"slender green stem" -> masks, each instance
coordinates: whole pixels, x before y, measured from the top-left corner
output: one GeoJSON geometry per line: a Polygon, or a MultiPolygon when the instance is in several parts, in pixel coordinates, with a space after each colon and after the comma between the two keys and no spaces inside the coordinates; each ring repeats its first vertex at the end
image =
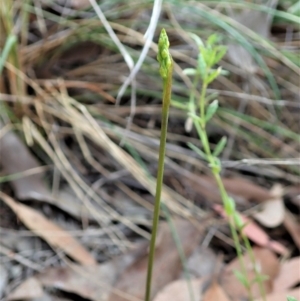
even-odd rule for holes
{"type": "Polygon", "coordinates": [[[168,122],[169,108],[171,100],[172,79],[172,75],[173,65],[172,59],[168,51],[169,44],[167,36],[165,30],[163,29],[160,36],[159,43],[158,61],[160,62],[160,73],[163,80],[163,93],[162,116],[161,132],[160,143],[159,156],[157,178],[156,188],[155,203],[153,219],[152,232],[150,244],[150,249],[149,254],[146,285],[145,301],[150,301],[151,295],[151,289],[153,266],[154,263],[155,245],[158,227],[159,216],[160,208],[161,194],[163,182],[164,168],[164,164],[166,144],[168,122]]]}
{"type": "Polygon", "coordinates": [[[205,106],[206,102],[205,97],[206,96],[207,84],[204,82],[203,81],[202,88],[199,102],[200,110],[200,116],[202,120],[203,124],[204,128],[205,126],[205,106]]]}

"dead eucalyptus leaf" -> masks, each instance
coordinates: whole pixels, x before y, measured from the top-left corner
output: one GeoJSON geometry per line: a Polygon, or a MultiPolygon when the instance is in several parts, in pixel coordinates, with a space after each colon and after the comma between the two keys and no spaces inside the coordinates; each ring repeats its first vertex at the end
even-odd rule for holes
{"type": "MultiPolygon", "coordinates": [[[[154,296],[164,287],[178,277],[181,271],[181,260],[171,232],[170,227],[167,223],[161,223],[159,230],[159,238],[155,253],[155,258],[153,270],[152,287],[151,295],[154,296]]],[[[125,295],[112,293],[108,301],[123,301],[127,300],[127,296],[131,296],[134,298],[144,300],[146,277],[148,262],[148,256],[145,256],[126,269],[118,280],[115,286],[116,289],[125,295]]],[[[174,221],[176,231],[182,246],[184,253],[188,256],[198,244],[204,232],[198,229],[197,229],[188,221],[178,219],[174,221]]]]}
{"type": "MultiPolygon", "coordinates": [[[[267,248],[271,250],[272,250],[278,254],[284,255],[288,254],[288,250],[284,245],[279,242],[272,240],[266,232],[256,223],[251,219],[240,213],[239,214],[239,215],[242,221],[245,226],[243,229],[244,236],[245,235],[259,246],[267,248]]],[[[215,211],[222,215],[224,217],[228,220],[228,218],[223,207],[221,205],[215,204],[213,207],[215,211]]]]}
{"type": "Polygon", "coordinates": [[[39,298],[43,296],[43,288],[41,284],[35,277],[32,277],[27,279],[16,288],[7,298],[8,301],[24,299],[39,298]]]}
{"type": "Polygon", "coordinates": [[[283,222],[286,229],[289,233],[290,234],[299,250],[300,250],[300,226],[299,222],[297,222],[294,216],[286,210],[284,220],[284,222],[283,222]]]}
{"type": "Polygon", "coordinates": [[[273,228],[279,226],[284,221],[285,211],[285,207],[283,201],[283,188],[281,185],[277,184],[272,188],[270,192],[273,198],[264,202],[263,202],[261,211],[257,212],[253,215],[254,218],[259,221],[262,225],[266,227],[273,228]]]}
{"type": "MultiPolygon", "coordinates": [[[[198,246],[187,260],[186,264],[186,268],[190,271],[192,275],[199,278],[212,275],[214,273],[216,266],[216,262],[218,261],[218,257],[217,256],[212,249],[203,247],[204,246],[198,246]]],[[[184,277],[184,271],[181,276],[184,277]]]]}
{"type": "Polygon", "coordinates": [[[194,300],[201,300],[201,293],[202,289],[203,279],[200,278],[196,279],[192,279],[189,284],[187,279],[182,279],[174,281],[167,285],[160,291],[158,293],[155,297],[153,301],[190,301],[191,299],[190,293],[189,286],[190,285],[193,294],[194,300]]]}
{"type": "Polygon", "coordinates": [[[281,264],[280,269],[279,275],[275,278],[274,283],[274,288],[273,292],[283,292],[293,287],[299,283],[300,283],[300,256],[293,258],[281,264]]]}
{"type": "Polygon", "coordinates": [[[42,238],[48,242],[52,247],[61,249],[67,254],[74,259],[82,264],[89,265],[95,265],[96,263],[95,259],[92,256],[80,243],[67,232],[49,220],[44,216],[42,214],[27,206],[16,202],[10,197],[4,193],[0,192],[0,197],[15,213],[18,217],[29,229],[42,238]]]}
{"type": "Polygon", "coordinates": [[[102,301],[106,301],[118,277],[124,270],[124,269],[137,260],[146,253],[146,245],[143,243],[136,248],[129,252],[112,260],[99,265],[91,266],[81,266],[73,264],[65,267],[51,268],[47,269],[38,275],[37,276],[42,285],[48,288],[55,288],[67,292],[76,294],[84,298],[95,301],[101,300],[102,301]]]}
{"type": "Polygon", "coordinates": [[[208,288],[203,297],[203,301],[230,301],[229,297],[228,297],[223,289],[218,283],[214,281],[210,287],[208,288]]]}
{"type": "MultiPolygon", "coordinates": [[[[43,179],[44,175],[44,171],[39,163],[31,153],[27,147],[21,140],[13,131],[8,131],[0,140],[0,163],[8,175],[16,174],[25,173],[29,170],[38,170],[40,167],[40,172],[15,179],[11,181],[16,197],[21,200],[30,199],[37,199],[42,196],[49,195],[48,191],[44,183],[43,179]]],[[[4,127],[0,120],[0,130],[4,127]]]]}
{"type": "MultiPolygon", "coordinates": [[[[254,256],[257,267],[262,275],[265,275],[269,278],[263,282],[264,289],[267,294],[272,292],[273,288],[273,282],[279,271],[279,263],[277,258],[274,253],[267,249],[263,248],[254,248],[253,251],[254,256]]],[[[246,289],[242,283],[237,279],[234,270],[238,271],[242,273],[238,257],[228,264],[221,277],[221,283],[224,289],[232,299],[237,300],[248,297],[248,293],[246,289]]],[[[255,277],[255,274],[252,262],[250,257],[248,253],[243,255],[245,265],[247,272],[248,278],[251,282],[255,277]]],[[[252,293],[254,297],[259,297],[261,292],[257,283],[252,286],[252,293]]]]}

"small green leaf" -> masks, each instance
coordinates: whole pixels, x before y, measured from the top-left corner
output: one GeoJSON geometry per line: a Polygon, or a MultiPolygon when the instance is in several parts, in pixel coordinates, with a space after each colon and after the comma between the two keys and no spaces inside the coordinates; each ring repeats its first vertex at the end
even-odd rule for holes
{"type": "Polygon", "coordinates": [[[199,53],[198,60],[198,66],[197,70],[198,69],[201,76],[202,80],[204,80],[206,76],[206,71],[207,65],[204,58],[202,53],[199,53]]]}
{"type": "Polygon", "coordinates": [[[241,271],[235,270],[233,271],[237,279],[243,284],[245,288],[249,288],[249,284],[247,278],[247,276],[240,272],[241,271]]]}
{"type": "Polygon", "coordinates": [[[189,33],[190,37],[195,41],[198,47],[200,46],[204,46],[204,45],[200,37],[193,33],[189,33]]]}
{"type": "Polygon", "coordinates": [[[217,48],[217,52],[214,59],[214,63],[212,64],[216,64],[223,58],[227,51],[227,48],[224,46],[218,46],[217,48]]]}
{"type": "Polygon", "coordinates": [[[213,70],[208,76],[206,82],[208,84],[215,80],[220,74],[222,70],[222,67],[220,67],[216,70],[213,70]]]}
{"type": "Polygon", "coordinates": [[[223,67],[220,73],[220,74],[225,76],[229,75],[230,72],[228,70],[224,70],[223,67]]]}
{"type": "Polygon", "coordinates": [[[287,301],[297,301],[297,299],[296,298],[291,296],[287,296],[287,301]]]}
{"type": "Polygon", "coordinates": [[[218,100],[214,100],[211,104],[210,103],[207,109],[205,119],[207,123],[213,116],[216,112],[218,108],[218,100]]]}
{"type": "Polygon", "coordinates": [[[184,74],[189,76],[196,75],[197,74],[197,70],[193,68],[187,68],[183,70],[183,72],[184,74]]]}
{"type": "Polygon", "coordinates": [[[189,112],[188,115],[188,116],[192,118],[193,121],[198,121],[201,125],[203,122],[200,116],[197,115],[193,113],[189,112]]]}
{"type": "Polygon", "coordinates": [[[0,56],[0,76],[2,72],[6,61],[8,57],[11,50],[17,42],[17,37],[18,36],[11,34],[7,37],[4,47],[0,56]]]}
{"type": "Polygon", "coordinates": [[[205,153],[193,144],[189,142],[190,143],[187,143],[188,146],[203,159],[207,161],[207,157],[205,153]]]}
{"type": "Polygon", "coordinates": [[[225,136],[223,136],[218,143],[215,148],[213,154],[213,156],[218,157],[219,155],[224,149],[226,145],[227,141],[227,137],[225,136]]]}
{"type": "Polygon", "coordinates": [[[235,202],[233,198],[232,197],[228,197],[225,202],[225,211],[228,216],[232,216],[234,214],[235,210],[235,202]]]}
{"type": "Polygon", "coordinates": [[[209,65],[211,54],[211,50],[201,46],[199,48],[200,53],[203,57],[203,59],[207,68],[208,68],[212,67],[209,65]]]}
{"type": "Polygon", "coordinates": [[[219,41],[219,37],[218,35],[214,33],[215,34],[210,35],[207,40],[207,45],[213,46],[214,45],[219,41]]]}
{"type": "Polygon", "coordinates": [[[258,275],[254,278],[252,279],[251,284],[257,283],[261,283],[269,279],[270,277],[267,275],[260,274],[258,275]]]}
{"type": "Polygon", "coordinates": [[[208,66],[212,67],[214,64],[215,58],[217,51],[217,50],[218,49],[214,48],[210,50],[210,53],[209,58],[207,64],[208,66]]]}
{"type": "Polygon", "coordinates": [[[219,173],[220,173],[221,169],[221,164],[219,159],[217,158],[213,158],[213,163],[210,163],[209,166],[214,174],[219,173]]]}

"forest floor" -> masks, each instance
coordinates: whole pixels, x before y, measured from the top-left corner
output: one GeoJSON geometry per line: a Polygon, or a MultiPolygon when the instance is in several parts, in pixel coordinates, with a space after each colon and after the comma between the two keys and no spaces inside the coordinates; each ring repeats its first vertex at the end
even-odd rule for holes
{"type": "Polygon", "coordinates": [[[300,2],[290,0],[256,1],[156,1],[101,1],[99,8],[94,1],[78,0],[28,1],[2,0],[0,16],[0,234],[0,300],[78,300],[107,301],[144,300],[149,240],[151,232],[160,132],[162,86],[156,61],[158,36],[161,28],[165,28],[169,36],[174,66],[173,87],[168,131],[161,217],[156,250],[152,294],[154,301],[206,301],[285,300],[289,294],[300,301],[300,90],[300,2]],[[220,157],[223,181],[228,194],[235,200],[237,210],[245,223],[243,234],[250,240],[256,263],[254,267],[248,252],[242,251],[247,274],[252,283],[250,289],[245,288],[232,238],[220,196],[207,164],[189,145],[202,146],[188,115],[188,105],[193,83],[183,70],[197,66],[197,35],[204,43],[212,33],[218,34],[220,44],[227,47],[227,53],[219,64],[227,73],[219,76],[208,88],[207,101],[218,99],[219,109],[207,127],[212,150],[223,136],[227,137],[227,144],[220,157]],[[265,276],[259,287],[255,271],[265,276]]]}

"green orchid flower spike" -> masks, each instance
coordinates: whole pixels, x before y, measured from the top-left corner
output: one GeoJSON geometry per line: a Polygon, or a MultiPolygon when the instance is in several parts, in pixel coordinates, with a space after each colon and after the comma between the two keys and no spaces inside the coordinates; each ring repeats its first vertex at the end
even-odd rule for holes
{"type": "Polygon", "coordinates": [[[168,37],[165,30],[163,28],[159,37],[158,48],[158,52],[157,59],[160,64],[159,72],[162,78],[163,82],[162,112],[161,125],[160,145],[159,152],[159,157],[156,184],[155,203],[153,216],[152,233],[151,237],[148,263],[145,298],[144,301],[151,301],[151,283],[155,249],[155,244],[159,220],[159,216],[161,199],[161,195],[163,183],[165,153],[168,122],[169,108],[171,100],[172,81],[172,77],[173,63],[172,58],[169,52],[169,42],[168,37]]]}
{"type": "Polygon", "coordinates": [[[160,35],[158,45],[158,52],[157,59],[160,64],[160,68],[159,71],[162,78],[165,79],[167,78],[169,73],[172,72],[172,66],[173,64],[171,55],[169,51],[169,42],[167,34],[165,30],[166,29],[162,29],[160,35]]]}

